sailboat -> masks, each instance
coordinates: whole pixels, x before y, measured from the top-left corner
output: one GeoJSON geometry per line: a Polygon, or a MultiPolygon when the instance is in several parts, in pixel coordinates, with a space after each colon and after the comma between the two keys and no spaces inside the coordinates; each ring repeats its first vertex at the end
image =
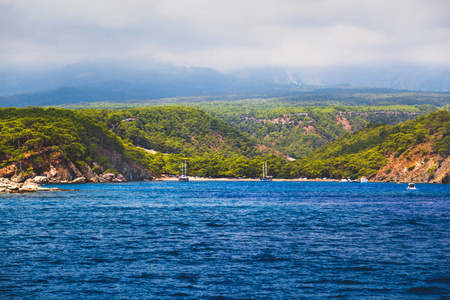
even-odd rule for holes
{"type": "Polygon", "coordinates": [[[273,177],[274,176],[268,176],[268,171],[267,162],[266,162],[264,163],[263,164],[262,169],[263,173],[261,177],[260,178],[261,181],[272,181],[273,177]]]}
{"type": "Polygon", "coordinates": [[[181,176],[179,177],[179,181],[188,182],[189,180],[189,179],[187,175],[187,166],[186,159],[184,163],[182,161],[181,172],[181,176]]]}

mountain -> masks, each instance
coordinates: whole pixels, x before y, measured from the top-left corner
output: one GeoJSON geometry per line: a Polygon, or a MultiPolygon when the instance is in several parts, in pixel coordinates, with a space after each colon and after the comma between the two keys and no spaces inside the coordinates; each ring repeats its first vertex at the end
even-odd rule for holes
{"type": "Polygon", "coordinates": [[[138,99],[156,99],[181,96],[205,96],[224,95],[236,93],[264,92],[270,89],[270,85],[257,85],[227,74],[220,73],[212,69],[204,68],[194,68],[178,67],[167,64],[157,64],[146,68],[142,67],[130,66],[114,63],[98,63],[96,64],[75,64],[59,70],[45,72],[41,74],[15,73],[10,74],[4,72],[0,74],[0,106],[7,107],[43,106],[85,102],[108,101],[122,101],[138,99]]]}
{"type": "Polygon", "coordinates": [[[157,99],[174,97],[246,95],[250,97],[260,96],[267,97],[297,95],[307,92],[313,92],[332,86],[337,88],[327,90],[328,93],[341,90],[347,91],[359,87],[424,91],[450,91],[450,70],[442,68],[429,68],[409,66],[358,68],[271,68],[246,69],[230,73],[222,73],[208,68],[180,67],[169,64],[155,63],[143,66],[129,65],[117,62],[105,61],[94,63],[81,63],[70,65],[61,69],[37,72],[0,71],[0,107],[9,107],[44,106],[88,102],[157,99]]]}
{"type": "Polygon", "coordinates": [[[392,66],[352,67],[327,67],[283,68],[279,67],[267,68],[253,68],[236,71],[231,74],[238,78],[251,81],[269,84],[274,84],[285,86],[305,87],[316,86],[345,86],[394,89],[399,90],[422,91],[450,92],[450,69],[441,67],[427,67],[408,65],[394,65],[392,66]]]}

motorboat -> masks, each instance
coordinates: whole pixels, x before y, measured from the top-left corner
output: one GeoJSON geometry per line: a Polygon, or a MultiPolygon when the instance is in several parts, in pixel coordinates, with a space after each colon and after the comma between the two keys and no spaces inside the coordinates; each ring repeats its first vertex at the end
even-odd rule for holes
{"type": "Polygon", "coordinates": [[[416,187],[414,183],[408,183],[408,185],[407,189],[410,190],[415,190],[416,188],[416,187]]]}

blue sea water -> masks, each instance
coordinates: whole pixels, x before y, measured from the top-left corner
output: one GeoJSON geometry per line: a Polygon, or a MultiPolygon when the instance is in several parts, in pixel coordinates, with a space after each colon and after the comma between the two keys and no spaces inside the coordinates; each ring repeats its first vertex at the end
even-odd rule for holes
{"type": "Polygon", "coordinates": [[[373,183],[369,184],[292,182],[148,182],[112,184],[59,185],[71,191],[0,195],[0,299],[291,299],[314,298],[375,299],[450,299],[450,235],[449,185],[417,184],[417,190],[408,191],[405,184],[373,183]]]}

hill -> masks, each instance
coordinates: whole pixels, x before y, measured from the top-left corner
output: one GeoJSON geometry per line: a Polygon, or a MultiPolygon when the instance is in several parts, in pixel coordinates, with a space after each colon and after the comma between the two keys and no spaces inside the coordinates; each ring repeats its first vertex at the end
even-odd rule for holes
{"type": "MultiPolygon", "coordinates": [[[[105,102],[82,105],[71,105],[66,107],[76,108],[91,107],[99,108],[152,107],[156,106],[179,105],[198,108],[221,120],[256,139],[263,147],[276,153],[294,158],[304,157],[320,147],[333,141],[348,132],[354,132],[364,127],[369,123],[382,123],[393,125],[409,120],[436,110],[435,106],[429,105],[371,105],[367,104],[354,106],[343,105],[326,98],[318,99],[305,102],[288,97],[243,99],[236,98],[230,99],[178,98],[150,101],[125,102],[119,103],[105,102]]],[[[414,94],[413,99],[411,94],[406,93],[401,96],[395,94],[395,98],[402,98],[406,102],[421,99],[420,103],[432,102],[433,97],[429,96],[414,94]]],[[[358,97],[368,100],[372,98],[372,104],[377,103],[376,99],[385,102],[390,102],[389,94],[363,94],[358,97]]],[[[351,94],[341,95],[342,99],[349,97],[346,101],[353,102],[351,95],[356,96],[351,94]]]]}
{"type": "Polygon", "coordinates": [[[78,178],[85,178],[78,180],[96,182],[101,180],[101,173],[120,173],[122,180],[135,180],[150,179],[155,171],[151,164],[151,158],[143,151],[124,141],[96,120],[78,111],[58,109],[27,108],[25,109],[5,108],[0,110],[0,177],[8,177],[19,182],[40,175],[45,175],[51,180],[60,182],[71,181],[78,178]]]}
{"type": "Polygon", "coordinates": [[[218,102],[198,104],[196,106],[211,113],[215,117],[222,119],[232,126],[256,138],[260,144],[281,154],[298,159],[306,156],[322,146],[330,143],[349,132],[355,132],[370,123],[382,123],[393,125],[427,114],[437,109],[429,105],[421,105],[355,106],[291,106],[279,102],[275,107],[272,102],[254,101],[249,101],[222,104],[218,102]]]}
{"type": "MultiPolygon", "coordinates": [[[[450,182],[450,112],[442,110],[396,125],[374,123],[360,124],[361,129],[344,133],[334,141],[293,162],[288,161],[279,151],[276,156],[272,149],[258,143],[258,140],[197,108],[177,106],[163,106],[120,110],[91,109],[75,110],[50,108],[0,109],[0,177],[6,177],[18,182],[38,176],[54,182],[85,182],[137,180],[154,178],[162,174],[175,175],[179,173],[181,161],[187,160],[190,175],[218,177],[259,177],[263,161],[269,164],[269,174],[277,178],[307,177],[312,178],[357,178],[363,176],[379,181],[450,182]]],[[[342,116],[337,120],[333,109],[317,107],[318,111],[295,113],[274,123],[287,125],[294,117],[312,127],[322,114],[328,125],[323,129],[332,130],[334,122],[338,121],[337,127],[343,131],[342,116]]],[[[268,121],[281,111],[260,111],[268,121]]],[[[357,115],[355,111],[343,111],[350,127],[350,115],[357,115]]],[[[280,132],[288,138],[290,134],[287,127],[280,132]]],[[[406,109],[404,118],[410,118],[406,109]]]]}
{"type": "Polygon", "coordinates": [[[130,140],[134,145],[159,152],[178,154],[189,156],[207,153],[212,151],[223,153],[226,157],[240,154],[246,156],[253,156],[257,154],[256,145],[257,140],[241,132],[222,121],[197,108],[177,106],[160,107],[120,110],[81,110],[86,114],[105,124],[110,130],[124,139],[130,140]]]}
{"type": "Polygon", "coordinates": [[[148,179],[163,174],[177,174],[182,160],[188,158],[200,161],[196,164],[198,173],[210,176],[216,174],[234,174],[230,169],[235,165],[231,162],[241,160],[245,157],[250,160],[262,152],[257,149],[255,140],[226,124],[195,108],[181,107],[157,107],[145,109],[135,109],[114,111],[110,110],[73,110],[49,108],[27,108],[23,109],[9,108],[0,109],[0,177],[7,177],[20,182],[36,176],[45,176],[56,183],[76,180],[96,182],[103,180],[105,174],[120,174],[125,180],[137,180],[148,179]],[[228,159],[228,167],[224,172],[217,169],[207,168],[208,164],[207,156],[221,164],[228,159]],[[202,172],[201,165],[206,166],[202,172]],[[160,152],[171,153],[166,155],[160,152]]]}
{"type": "Polygon", "coordinates": [[[439,111],[394,126],[373,124],[353,134],[346,134],[333,143],[323,147],[307,158],[296,162],[295,172],[297,176],[337,178],[357,178],[363,176],[380,181],[400,181],[435,182],[450,183],[450,111],[439,111]]]}

